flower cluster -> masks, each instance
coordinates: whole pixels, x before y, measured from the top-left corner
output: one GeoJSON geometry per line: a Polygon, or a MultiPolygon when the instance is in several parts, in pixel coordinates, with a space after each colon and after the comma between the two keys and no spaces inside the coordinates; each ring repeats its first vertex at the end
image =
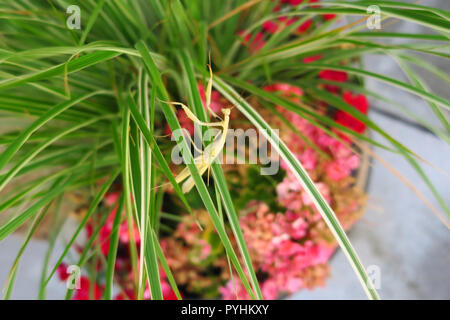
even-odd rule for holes
{"type": "MultiPolygon", "coordinates": [[[[262,25],[262,30],[253,35],[246,31],[241,31],[237,33],[242,39],[242,44],[248,47],[250,53],[256,53],[264,47],[266,43],[265,38],[267,34],[270,35],[279,32],[283,29],[296,23],[298,24],[293,31],[294,35],[301,35],[310,30],[314,23],[313,19],[307,19],[304,21],[300,21],[299,17],[285,16],[281,16],[274,20],[267,20],[262,25]]],[[[292,6],[297,6],[303,3],[315,3],[321,0],[276,0],[277,4],[272,11],[275,13],[281,13],[286,10],[290,10],[292,6]]],[[[333,20],[336,16],[335,14],[324,14],[322,17],[323,21],[333,20]]]]}
{"type": "MultiPolygon", "coordinates": [[[[249,203],[246,212],[240,217],[240,223],[265,299],[274,299],[284,294],[292,293],[304,288],[312,288],[323,284],[329,272],[328,260],[336,248],[335,240],[315,206],[311,197],[284,162],[281,167],[287,173],[277,187],[275,196],[278,204],[286,210],[272,213],[266,203],[254,201],[249,203]]],[[[279,113],[297,129],[297,134],[283,125],[280,120],[269,118],[271,126],[281,128],[280,135],[311,176],[320,193],[336,213],[344,228],[349,228],[360,215],[364,201],[364,194],[353,185],[352,172],[359,167],[359,156],[353,153],[348,144],[340,141],[293,112],[277,107],[279,113]]],[[[232,278],[228,272],[229,268],[223,251],[212,248],[211,239],[213,235],[217,236],[206,215],[203,211],[201,215],[205,230],[201,231],[190,216],[185,218],[179,223],[175,232],[161,241],[169,264],[173,270],[178,282],[189,292],[213,298],[217,289],[224,299],[246,299],[250,298],[236,274],[232,278]]],[[[286,83],[277,83],[264,87],[264,90],[281,96],[293,102],[301,103],[304,93],[302,89],[286,83]]],[[[365,100],[350,93],[344,93],[344,99],[361,112],[367,112],[367,107],[362,108],[358,106],[365,100]]],[[[347,81],[347,75],[328,70],[320,76],[347,81]]],[[[354,129],[350,124],[341,122],[345,126],[354,129]]]]}
{"type": "MultiPolygon", "coordinates": [[[[254,210],[241,218],[241,226],[256,268],[264,275],[261,285],[264,298],[273,299],[283,294],[293,293],[303,288],[310,288],[322,284],[328,273],[328,261],[336,245],[328,229],[323,221],[310,196],[286,165],[282,162],[282,168],[286,170],[286,176],[277,187],[277,197],[279,204],[286,208],[285,212],[272,213],[264,203],[252,203],[254,210]]],[[[363,199],[360,191],[353,187],[351,174],[359,165],[359,156],[353,153],[347,145],[332,137],[323,130],[314,126],[298,115],[279,107],[278,110],[302,135],[295,134],[291,130],[281,131],[281,137],[300,161],[313,179],[317,188],[326,201],[332,206],[345,228],[349,228],[359,215],[363,199]]],[[[274,84],[263,88],[267,91],[275,92],[294,102],[299,102],[303,93],[301,89],[287,84],[274,84]]],[[[224,299],[249,298],[242,284],[238,280],[233,284],[231,280],[220,290],[224,299]]],[[[346,81],[346,76],[325,71],[322,76],[338,77],[346,81]]],[[[361,98],[354,98],[358,104],[361,98]]],[[[355,101],[349,101],[349,104],[355,105],[355,101]]],[[[280,122],[278,127],[282,127],[280,122]]]]}
{"type": "Polygon", "coordinates": [[[167,262],[170,267],[178,285],[191,297],[216,298],[218,294],[219,287],[230,278],[228,271],[228,263],[224,255],[223,247],[220,245],[220,241],[209,216],[207,212],[202,210],[196,210],[195,217],[191,216],[184,216],[181,222],[177,226],[175,231],[168,236],[162,238],[160,242],[166,258],[167,262]],[[198,226],[202,224],[202,229],[198,226]]]}
{"type": "MultiPolygon", "coordinates": [[[[268,206],[263,203],[250,203],[254,208],[252,212],[242,217],[240,221],[244,236],[254,263],[260,273],[264,274],[264,279],[260,284],[264,299],[276,299],[282,293],[293,293],[302,288],[311,288],[322,283],[328,272],[327,262],[334,249],[332,245],[316,243],[308,239],[309,227],[307,218],[300,213],[289,211],[282,213],[270,213],[268,206]]],[[[238,282],[234,283],[230,280],[220,291],[224,299],[248,299],[249,297],[242,285],[238,282]]]]}
{"type": "MultiPolygon", "coordinates": [[[[339,181],[351,175],[352,171],[359,166],[359,159],[358,155],[354,154],[348,145],[343,143],[331,136],[322,129],[313,125],[297,114],[278,107],[279,111],[302,135],[295,134],[290,130],[281,132],[282,138],[301,162],[307,171],[314,177],[319,177],[325,173],[325,177],[334,181],[339,181]]],[[[295,102],[299,100],[302,92],[300,88],[284,84],[278,84],[265,87],[265,91],[277,91],[285,97],[295,102]]],[[[338,113],[337,118],[341,120],[341,124],[352,129],[354,128],[351,121],[352,117],[346,113],[338,113]],[[345,119],[346,123],[341,119],[345,119]]],[[[296,181],[289,171],[286,181],[296,181]]],[[[287,189],[292,188],[297,191],[294,186],[287,185],[281,187],[287,189]]],[[[366,101],[365,97],[359,98],[359,95],[356,102],[366,101]]],[[[366,102],[364,111],[367,112],[368,106],[366,102]]],[[[287,169],[286,164],[282,163],[282,168],[287,169]]],[[[325,189],[320,183],[319,186],[326,193],[325,189]]],[[[278,123],[278,127],[282,127],[282,123],[278,123]]],[[[351,101],[349,102],[355,105],[360,106],[351,101]]]]}

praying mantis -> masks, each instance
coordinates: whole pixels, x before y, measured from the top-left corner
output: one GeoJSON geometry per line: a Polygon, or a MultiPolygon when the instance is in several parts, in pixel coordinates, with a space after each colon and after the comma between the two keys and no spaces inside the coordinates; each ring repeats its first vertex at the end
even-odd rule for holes
{"type": "MultiPolygon", "coordinates": [[[[212,70],[210,65],[208,65],[210,74],[210,77],[205,95],[206,99],[206,108],[210,114],[216,118],[221,119],[221,121],[213,122],[204,122],[197,118],[193,112],[188,107],[182,103],[176,102],[168,102],[171,104],[181,106],[189,119],[200,126],[209,127],[218,127],[222,129],[221,131],[207,147],[202,151],[197,147],[190,136],[189,137],[194,147],[201,154],[194,158],[194,163],[201,177],[208,170],[208,182],[209,180],[209,174],[212,163],[214,162],[221,152],[224,147],[226,141],[230,118],[231,108],[223,108],[221,111],[223,115],[223,119],[220,118],[210,107],[213,76],[212,70]]],[[[194,180],[188,167],[185,167],[175,178],[176,182],[180,183],[186,180],[182,186],[182,192],[185,193],[189,192],[193,187],[195,185],[194,180]]]]}

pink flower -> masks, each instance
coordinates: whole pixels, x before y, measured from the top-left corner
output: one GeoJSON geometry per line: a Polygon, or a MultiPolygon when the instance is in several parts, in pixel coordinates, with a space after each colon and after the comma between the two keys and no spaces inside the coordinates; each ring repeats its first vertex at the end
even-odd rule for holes
{"type": "Polygon", "coordinates": [[[359,164],[359,158],[357,155],[353,155],[347,158],[342,158],[332,162],[327,165],[326,170],[328,175],[331,180],[337,181],[349,176],[353,170],[357,168],[359,164]]]}
{"type": "MultiPolygon", "coordinates": [[[[163,296],[163,300],[178,300],[178,299],[171,287],[165,278],[165,273],[161,278],[161,287],[163,296]]],[[[115,296],[114,300],[135,300],[137,299],[136,295],[134,291],[129,289],[125,289],[124,291],[120,293],[115,296]]],[[[151,293],[147,283],[143,296],[144,300],[151,300],[151,293]]]]}
{"type": "MultiPolygon", "coordinates": [[[[128,224],[128,222],[123,222],[119,228],[119,237],[120,241],[126,244],[128,244],[130,242],[131,238],[129,231],[128,224]]],[[[139,230],[134,222],[133,223],[133,233],[134,239],[138,245],[139,243],[140,245],[140,235],[139,230]]]]}
{"type": "MultiPolygon", "coordinates": [[[[320,193],[329,204],[331,200],[330,192],[328,187],[326,184],[319,182],[315,184],[320,193]]],[[[305,205],[311,206],[315,205],[314,204],[311,198],[307,192],[303,190],[302,195],[302,199],[305,205]]]]}
{"type": "Polygon", "coordinates": [[[294,278],[288,278],[286,285],[286,288],[288,292],[293,293],[297,292],[299,289],[303,287],[303,281],[301,278],[297,278],[293,277],[294,278]]]}
{"type": "Polygon", "coordinates": [[[288,240],[284,241],[282,241],[278,246],[277,248],[278,252],[279,255],[284,256],[289,256],[294,255],[302,251],[302,249],[301,245],[295,242],[288,240]]]}
{"type": "MultiPolygon", "coordinates": [[[[163,300],[178,300],[178,299],[175,293],[172,289],[168,282],[166,280],[162,280],[164,281],[161,281],[161,287],[163,295],[163,300]]],[[[150,294],[150,291],[149,292],[150,294]]]]}
{"type": "Polygon", "coordinates": [[[275,281],[269,279],[263,282],[261,288],[262,293],[265,300],[273,300],[277,299],[278,295],[278,289],[275,281]]]}
{"type": "Polygon", "coordinates": [[[303,204],[300,195],[301,185],[296,178],[292,178],[286,177],[277,187],[277,193],[279,202],[289,210],[296,211],[301,209],[303,204]]]}
{"type": "Polygon", "coordinates": [[[337,181],[342,179],[348,176],[350,174],[349,173],[348,169],[342,166],[341,165],[339,162],[335,161],[336,162],[331,162],[327,167],[327,173],[330,179],[333,180],[337,181]]]}
{"type": "Polygon", "coordinates": [[[108,206],[113,206],[111,205],[115,204],[118,199],[120,195],[120,192],[108,192],[104,197],[105,204],[108,206]]]}
{"type": "Polygon", "coordinates": [[[221,293],[223,301],[224,300],[233,300],[242,299],[249,300],[250,298],[245,288],[241,282],[242,281],[237,282],[235,276],[234,279],[234,285],[232,280],[228,281],[225,286],[219,288],[219,292],[221,293]]]}
{"type": "Polygon", "coordinates": [[[205,244],[202,249],[201,252],[201,259],[206,259],[209,255],[211,252],[211,245],[207,244],[205,244]]]}
{"type": "Polygon", "coordinates": [[[315,255],[314,262],[316,264],[322,264],[328,262],[335,249],[334,247],[330,247],[324,246],[316,245],[312,247],[315,255]]]}
{"type": "Polygon", "coordinates": [[[312,148],[307,148],[299,157],[299,159],[306,170],[312,170],[316,167],[318,155],[317,154],[312,148]]]}
{"type": "Polygon", "coordinates": [[[293,239],[298,240],[306,236],[308,227],[308,225],[304,219],[302,218],[297,218],[292,224],[292,230],[290,231],[290,235],[293,239]]]}

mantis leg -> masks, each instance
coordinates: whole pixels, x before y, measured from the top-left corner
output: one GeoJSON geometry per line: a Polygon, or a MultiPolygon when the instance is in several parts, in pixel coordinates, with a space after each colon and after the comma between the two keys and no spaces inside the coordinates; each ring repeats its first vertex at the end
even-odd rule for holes
{"type": "Polygon", "coordinates": [[[196,146],[195,142],[193,140],[190,135],[188,137],[191,142],[191,143],[196,151],[200,152],[198,153],[203,153],[203,150],[202,150],[196,146]]]}
{"type": "Polygon", "coordinates": [[[172,104],[181,106],[185,112],[189,119],[190,119],[194,122],[200,125],[210,127],[223,127],[223,121],[208,123],[209,122],[204,122],[198,119],[187,106],[181,103],[175,102],[169,102],[172,104]]]}
{"type": "Polygon", "coordinates": [[[210,76],[210,78],[208,82],[207,89],[205,94],[206,100],[206,105],[207,109],[211,114],[212,115],[217,118],[221,118],[210,108],[212,91],[213,75],[211,67],[211,64],[208,65],[210,76]]]}

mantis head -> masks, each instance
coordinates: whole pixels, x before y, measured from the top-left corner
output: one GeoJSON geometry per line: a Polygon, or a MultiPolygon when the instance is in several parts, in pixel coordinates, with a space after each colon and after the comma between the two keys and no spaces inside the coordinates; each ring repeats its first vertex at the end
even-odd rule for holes
{"type": "Polygon", "coordinates": [[[231,112],[231,108],[224,108],[223,107],[222,112],[224,116],[229,116],[231,112]]]}

